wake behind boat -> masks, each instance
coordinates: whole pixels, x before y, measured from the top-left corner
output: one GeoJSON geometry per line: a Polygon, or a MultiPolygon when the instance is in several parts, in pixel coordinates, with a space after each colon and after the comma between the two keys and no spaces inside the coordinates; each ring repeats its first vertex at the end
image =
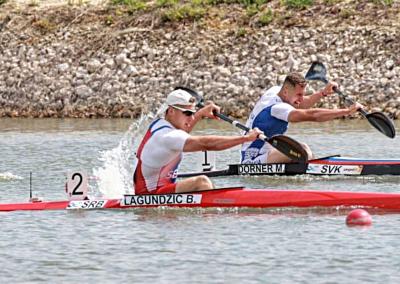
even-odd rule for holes
{"type": "Polygon", "coordinates": [[[247,175],[257,176],[266,175],[299,175],[303,174],[314,175],[339,175],[354,176],[377,175],[400,175],[400,159],[365,159],[344,157],[336,156],[332,156],[311,160],[307,163],[289,163],[283,164],[279,163],[269,164],[230,164],[227,169],[221,170],[205,171],[201,172],[185,173],[180,174],[179,177],[187,177],[201,175],[206,175],[210,177],[226,176],[247,175]]]}
{"type": "Polygon", "coordinates": [[[360,192],[328,191],[302,190],[282,190],[254,189],[238,187],[233,187],[199,192],[179,194],[151,195],[126,195],[120,199],[99,199],[77,200],[51,201],[37,201],[33,202],[0,204],[0,211],[32,210],[99,209],[123,209],[144,208],[167,207],[208,208],[211,207],[240,207],[261,208],[304,207],[352,207],[375,208],[391,210],[400,210],[400,194],[396,193],[360,192]]]}

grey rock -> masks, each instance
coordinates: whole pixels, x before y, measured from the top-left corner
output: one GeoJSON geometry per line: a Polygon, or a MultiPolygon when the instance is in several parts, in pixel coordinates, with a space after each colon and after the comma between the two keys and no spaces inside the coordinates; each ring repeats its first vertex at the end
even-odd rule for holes
{"type": "Polygon", "coordinates": [[[88,62],[86,66],[87,70],[89,73],[93,73],[100,69],[102,65],[101,64],[99,60],[95,58],[92,59],[88,62]]]}
{"type": "Polygon", "coordinates": [[[80,85],[75,88],[75,93],[79,96],[77,97],[83,98],[87,98],[93,94],[93,90],[89,87],[85,85],[80,85]]]}
{"type": "Polygon", "coordinates": [[[67,63],[64,63],[57,65],[57,68],[60,73],[64,73],[69,70],[69,64],[67,63]]]}

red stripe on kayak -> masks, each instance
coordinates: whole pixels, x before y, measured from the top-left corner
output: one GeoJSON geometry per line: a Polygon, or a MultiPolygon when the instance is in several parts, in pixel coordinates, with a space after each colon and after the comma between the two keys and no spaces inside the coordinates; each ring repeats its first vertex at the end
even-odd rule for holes
{"type": "MultiPolygon", "coordinates": [[[[162,207],[256,207],[260,208],[281,207],[331,207],[342,206],[347,207],[354,206],[378,208],[396,210],[400,210],[400,194],[394,193],[360,192],[329,191],[299,190],[278,190],[256,189],[226,189],[222,190],[213,190],[201,193],[191,193],[194,194],[202,194],[201,204],[163,204],[162,207]]],[[[69,201],[49,201],[45,202],[0,204],[0,211],[29,210],[62,210],[67,208],[69,201]]],[[[103,209],[123,209],[143,207],[156,207],[159,205],[130,206],[122,207],[120,204],[120,199],[109,199],[103,209]]]]}
{"type": "Polygon", "coordinates": [[[66,209],[69,203],[69,201],[46,201],[48,202],[42,201],[44,202],[38,202],[20,203],[0,204],[0,211],[10,211],[29,210],[61,210],[66,209]]]}

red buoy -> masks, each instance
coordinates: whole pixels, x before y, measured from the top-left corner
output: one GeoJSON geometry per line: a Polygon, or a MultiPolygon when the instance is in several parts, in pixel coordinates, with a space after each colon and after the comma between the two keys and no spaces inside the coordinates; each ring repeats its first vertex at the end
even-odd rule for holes
{"type": "Polygon", "coordinates": [[[346,224],[349,226],[368,226],[372,224],[372,218],[370,214],[365,210],[361,209],[354,209],[356,210],[352,210],[347,216],[346,220],[346,224]]]}

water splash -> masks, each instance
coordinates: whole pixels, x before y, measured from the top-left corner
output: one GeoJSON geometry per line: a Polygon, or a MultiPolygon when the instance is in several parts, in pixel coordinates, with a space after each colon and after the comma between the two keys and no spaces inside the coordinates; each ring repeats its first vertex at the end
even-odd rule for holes
{"type": "Polygon", "coordinates": [[[110,198],[118,198],[127,193],[132,193],[133,188],[132,183],[132,173],[135,160],[134,153],[136,141],[135,138],[141,136],[142,130],[141,126],[146,124],[147,116],[142,116],[138,120],[133,122],[118,144],[118,146],[110,150],[101,152],[101,155],[99,159],[102,162],[103,166],[93,169],[93,175],[99,178],[96,181],[97,185],[96,188],[99,193],[105,197],[110,198]]]}
{"type": "Polygon", "coordinates": [[[15,175],[10,172],[2,172],[4,173],[0,173],[0,182],[3,181],[22,180],[23,178],[23,177],[16,175],[15,175]]]}
{"type": "Polygon", "coordinates": [[[113,149],[101,152],[101,155],[99,159],[103,164],[101,167],[93,169],[93,174],[96,178],[97,176],[95,188],[90,187],[90,190],[93,195],[100,195],[107,198],[119,198],[128,193],[133,195],[134,191],[133,182],[132,178],[135,165],[137,160],[135,156],[135,151],[149,125],[154,118],[162,115],[166,108],[163,104],[155,115],[151,113],[143,115],[137,120],[132,123],[129,128],[120,141],[117,147],[113,149]]]}

